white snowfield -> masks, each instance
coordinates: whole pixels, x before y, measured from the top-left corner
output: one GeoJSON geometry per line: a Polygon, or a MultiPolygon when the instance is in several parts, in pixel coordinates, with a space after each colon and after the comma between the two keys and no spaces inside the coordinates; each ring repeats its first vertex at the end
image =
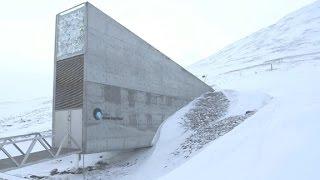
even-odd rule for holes
{"type": "Polygon", "coordinates": [[[234,71],[238,71],[242,69],[246,69],[250,71],[252,69],[263,69],[270,68],[270,63],[276,66],[279,65],[294,65],[303,62],[308,62],[319,61],[320,53],[320,31],[319,27],[320,19],[320,2],[316,0],[316,2],[286,16],[276,23],[252,34],[230,45],[213,55],[192,65],[189,69],[192,72],[198,75],[209,75],[209,84],[216,84],[213,81],[215,76],[234,71]]]}
{"type": "Polygon", "coordinates": [[[320,95],[319,97],[320,87],[319,81],[320,73],[320,63],[311,65],[305,64],[290,70],[279,70],[272,72],[261,72],[255,75],[246,77],[226,76],[224,81],[217,81],[218,85],[225,88],[244,90],[257,90],[265,92],[274,98],[254,115],[245,121],[230,132],[214,141],[202,151],[184,164],[161,179],[228,179],[259,180],[310,179],[320,179],[319,169],[320,165],[320,95]]]}
{"type": "Polygon", "coordinates": [[[51,127],[52,125],[51,120],[51,116],[52,107],[51,98],[39,98],[26,101],[4,101],[0,102],[0,138],[5,137],[36,132],[51,131],[51,127]]]}
{"type": "Polygon", "coordinates": [[[26,178],[24,178],[18,177],[9,175],[4,173],[0,173],[0,180],[22,180],[26,178]]]}
{"type": "MultiPolygon", "coordinates": [[[[182,126],[184,116],[195,106],[195,100],[167,119],[161,128],[159,140],[154,147],[143,149],[133,152],[121,152],[121,159],[109,159],[113,154],[107,153],[92,154],[85,157],[85,166],[95,168],[91,171],[87,171],[84,175],[87,179],[171,179],[190,179],[249,180],[320,179],[319,169],[320,165],[320,80],[320,0],[285,17],[275,24],[238,41],[206,59],[200,61],[189,68],[191,72],[200,77],[206,75],[206,82],[223,92],[229,99],[229,107],[224,117],[231,117],[245,114],[249,111],[257,111],[229,132],[207,144],[201,149],[193,153],[187,158],[177,151],[190,135],[191,131],[187,130],[182,126]],[[108,163],[97,163],[99,161],[108,163]]],[[[59,172],[73,172],[75,156],[58,159],[7,172],[5,174],[17,177],[43,176],[54,179],[84,179],[82,174],[49,175],[51,170],[57,168],[59,172]]],[[[0,130],[0,137],[8,134],[21,133],[21,124],[17,122],[21,117],[6,121],[5,117],[1,117],[0,126],[7,130],[0,130]],[[9,122],[13,122],[10,126],[6,126],[9,122]]],[[[39,121],[36,130],[42,126],[47,130],[47,123],[39,121]]],[[[28,124],[23,132],[33,131],[33,127],[28,124]]]]}
{"type": "Polygon", "coordinates": [[[320,165],[320,85],[319,81],[320,73],[320,16],[320,2],[318,1],[285,17],[277,23],[239,41],[226,48],[214,55],[191,66],[190,69],[199,76],[206,75],[208,82],[224,89],[231,89],[241,91],[245,90],[265,92],[274,98],[270,102],[251,117],[227,134],[214,141],[202,151],[178,168],[160,179],[196,179],[253,180],[320,179],[319,169],[320,165]]]}

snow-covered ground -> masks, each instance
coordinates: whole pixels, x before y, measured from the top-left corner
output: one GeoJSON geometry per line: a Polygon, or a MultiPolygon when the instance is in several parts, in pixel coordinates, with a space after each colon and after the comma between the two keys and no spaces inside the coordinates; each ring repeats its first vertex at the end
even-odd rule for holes
{"type": "Polygon", "coordinates": [[[271,62],[275,66],[282,65],[282,66],[298,64],[302,62],[308,62],[319,61],[320,57],[320,2],[316,0],[316,2],[305,7],[286,16],[274,24],[250,35],[230,45],[213,55],[196,63],[189,67],[189,70],[199,76],[206,75],[210,81],[209,84],[214,83],[215,76],[234,71],[238,72],[241,70],[249,70],[270,69],[271,62]]]}
{"type": "Polygon", "coordinates": [[[255,75],[241,76],[227,75],[222,79],[218,79],[215,81],[217,85],[224,88],[233,89],[244,91],[259,91],[267,93],[274,98],[269,103],[255,114],[232,131],[216,140],[206,147],[203,151],[181,166],[167,175],[162,179],[244,179],[242,180],[257,179],[319,179],[320,177],[318,170],[320,163],[320,145],[319,141],[320,137],[320,123],[319,119],[320,105],[320,84],[318,83],[320,75],[320,63],[316,64],[301,64],[297,67],[287,70],[281,70],[261,72],[255,75]]]}
{"type": "Polygon", "coordinates": [[[0,101],[0,138],[9,136],[25,134],[33,132],[38,132],[51,131],[51,127],[52,125],[51,120],[52,104],[51,98],[36,98],[38,99],[33,99],[25,101],[0,101]]]}
{"type": "Polygon", "coordinates": [[[263,92],[270,95],[272,99],[267,105],[232,131],[209,144],[205,149],[178,168],[160,179],[242,179],[246,180],[267,179],[320,179],[320,175],[318,171],[320,163],[320,123],[319,119],[320,105],[320,86],[319,82],[320,72],[320,56],[318,52],[320,48],[320,0],[285,17],[277,23],[243,39],[233,44],[214,55],[191,66],[190,70],[200,77],[206,74],[208,83],[223,89],[232,89],[236,91],[244,91],[263,92]]]}
{"type": "MultiPolygon", "coordinates": [[[[154,147],[116,154],[105,153],[94,154],[85,156],[86,171],[84,176],[88,179],[238,179],[320,179],[320,175],[317,171],[320,164],[320,123],[319,119],[320,105],[320,86],[319,82],[320,72],[320,0],[285,17],[275,24],[238,41],[206,59],[200,61],[189,68],[191,72],[200,77],[206,76],[205,81],[221,91],[227,100],[221,96],[215,98],[219,99],[219,104],[209,99],[217,95],[204,95],[186,106],[167,119],[161,128],[158,142],[154,147]],[[217,116],[211,114],[216,112],[209,106],[223,105],[217,116]],[[199,115],[204,111],[200,107],[204,107],[208,110],[204,113],[208,118],[199,115]],[[191,119],[204,123],[190,124],[191,119]]],[[[49,130],[51,123],[50,118],[43,122],[33,118],[38,124],[35,129],[28,124],[24,130],[19,120],[29,119],[16,115],[23,111],[25,117],[35,109],[47,108],[45,115],[37,113],[35,117],[50,116],[50,100],[43,104],[39,103],[47,101],[35,101],[32,106],[22,103],[19,109],[7,102],[0,104],[3,108],[9,107],[5,112],[12,112],[0,117],[0,136],[5,136],[23,132],[38,131],[43,126],[43,130],[49,130]]],[[[60,175],[54,175],[49,178],[58,178],[82,179],[84,174],[70,174],[78,171],[73,169],[76,156],[71,156],[46,162],[7,172],[7,174],[22,177],[29,177],[33,175],[49,177],[51,170],[57,168],[60,175]]]]}
{"type": "MultiPolygon", "coordinates": [[[[195,154],[201,149],[195,147],[186,157],[185,148],[180,148],[187,143],[192,148],[194,143],[187,141],[190,135],[194,136],[192,129],[187,130],[184,124],[186,120],[186,114],[192,112],[192,110],[201,108],[204,104],[205,107],[212,96],[215,100],[217,95],[221,96],[220,91],[202,96],[189,104],[177,112],[166,120],[162,127],[158,142],[154,147],[131,152],[123,152],[115,156],[110,153],[103,153],[88,155],[85,156],[85,165],[87,168],[84,176],[89,179],[99,179],[103,178],[114,179],[156,179],[170,172],[188,160],[195,154]],[[201,106],[197,106],[197,102],[202,102],[201,106]],[[117,159],[110,159],[111,156],[117,159]]],[[[227,107],[226,112],[216,117],[218,107],[213,109],[211,115],[210,112],[205,115],[209,116],[203,121],[212,121],[214,126],[216,123],[220,127],[229,127],[221,129],[217,128],[210,134],[203,134],[207,137],[218,137],[233,129],[237,124],[233,126],[220,124],[231,122],[232,118],[245,116],[247,111],[251,111],[255,112],[265,105],[270,101],[270,97],[264,93],[254,92],[247,92],[241,93],[229,90],[223,92],[228,98],[228,103],[231,105],[227,107]]],[[[51,170],[57,168],[62,175],[56,175],[51,178],[60,178],[83,179],[83,173],[71,174],[77,170],[73,169],[75,166],[76,154],[68,157],[56,160],[46,162],[7,172],[7,174],[13,175],[19,177],[32,177],[34,175],[48,177],[51,170]],[[66,175],[62,173],[67,172],[66,175]]],[[[207,142],[204,142],[201,147],[205,147],[207,142]]],[[[202,140],[198,138],[197,142],[202,140]]]]}

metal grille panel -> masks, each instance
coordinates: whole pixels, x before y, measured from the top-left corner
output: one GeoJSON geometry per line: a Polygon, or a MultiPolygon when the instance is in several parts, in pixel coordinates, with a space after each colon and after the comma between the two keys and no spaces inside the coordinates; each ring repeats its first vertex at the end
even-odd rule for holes
{"type": "Polygon", "coordinates": [[[63,110],[68,109],[81,108],[83,104],[83,78],[84,74],[83,69],[83,57],[82,55],[63,60],[57,61],[56,66],[56,76],[55,83],[56,81],[55,100],[55,110],[63,110]]]}

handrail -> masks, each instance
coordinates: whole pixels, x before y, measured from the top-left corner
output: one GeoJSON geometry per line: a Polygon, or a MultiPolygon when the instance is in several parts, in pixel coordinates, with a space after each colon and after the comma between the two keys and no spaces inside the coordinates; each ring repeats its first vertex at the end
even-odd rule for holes
{"type": "Polygon", "coordinates": [[[69,138],[71,142],[75,145],[78,150],[81,150],[81,147],[79,145],[72,136],[68,133],[66,133],[59,145],[58,150],[54,153],[51,146],[45,138],[52,137],[54,136],[50,135],[45,136],[40,133],[29,133],[29,134],[13,136],[9,137],[0,138],[0,149],[0,153],[1,151],[17,166],[15,167],[20,167],[24,165],[27,161],[37,141],[38,141],[45,151],[47,151],[52,158],[55,158],[59,156],[66,141],[69,138]],[[22,156],[22,160],[23,161],[19,162],[14,158],[18,155],[13,156],[3,147],[7,145],[12,145],[11,144],[22,154],[17,156],[22,156]],[[27,141],[31,141],[31,143],[27,149],[26,153],[22,149],[17,143],[25,142],[29,142],[27,141]],[[16,140],[18,138],[22,138],[24,137],[28,137],[28,138],[27,138],[16,140]],[[30,139],[29,137],[29,136],[35,136],[31,138],[30,139]]]}
{"type": "Polygon", "coordinates": [[[17,143],[23,142],[30,141],[34,139],[39,139],[48,138],[52,137],[52,135],[42,136],[41,134],[41,136],[30,138],[18,140],[15,140],[12,138],[6,140],[10,142],[2,143],[5,145],[17,143]]]}
{"type": "Polygon", "coordinates": [[[8,137],[4,137],[0,138],[0,142],[1,140],[12,139],[22,137],[33,136],[31,135],[41,134],[38,132],[34,133],[32,133],[20,135],[17,135],[8,137]]]}

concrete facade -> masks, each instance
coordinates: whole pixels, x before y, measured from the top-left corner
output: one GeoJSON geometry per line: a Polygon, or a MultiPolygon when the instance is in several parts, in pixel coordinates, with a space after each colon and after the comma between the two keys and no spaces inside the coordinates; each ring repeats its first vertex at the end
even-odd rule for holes
{"type": "MultiPolygon", "coordinates": [[[[69,52],[65,53],[57,53],[58,46],[64,43],[59,43],[61,32],[58,26],[56,30],[56,43],[55,66],[64,65],[71,58],[79,55],[83,57],[83,90],[76,96],[84,98],[82,103],[73,103],[73,106],[57,106],[56,99],[66,97],[66,93],[74,95],[73,86],[68,85],[72,79],[78,82],[78,78],[72,78],[68,81],[57,84],[58,80],[65,77],[55,73],[53,129],[54,134],[69,132],[82,137],[76,138],[82,146],[83,153],[90,153],[106,151],[131,149],[151,146],[158,128],[165,119],[193,99],[212,89],[187,71],[120,24],[89,3],[84,3],[80,9],[64,13],[64,19],[72,19],[72,16],[80,20],[81,33],[73,33],[81,36],[74,38],[78,44],[84,37],[83,45],[76,44],[74,48],[66,42],[64,47],[68,46],[69,52]],[[101,109],[103,114],[111,118],[100,120],[96,120],[93,115],[93,111],[97,108],[101,109]],[[75,11],[82,12],[69,17],[75,11]],[[77,17],[83,13],[85,17],[77,17]],[[56,94],[61,91],[62,96],[56,94]],[[84,34],[82,34],[82,21],[84,34]],[[66,125],[57,125],[62,123],[66,125]]],[[[52,141],[57,145],[62,139],[57,137],[52,141]]],[[[62,14],[57,14],[57,26],[64,23],[58,22],[62,14]]],[[[74,98],[67,102],[76,102],[74,98]]],[[[63,24],[68,28],[68,23],[63,24]]],[[[56,68],[54,72],[60,72],[56,68]]]]}

